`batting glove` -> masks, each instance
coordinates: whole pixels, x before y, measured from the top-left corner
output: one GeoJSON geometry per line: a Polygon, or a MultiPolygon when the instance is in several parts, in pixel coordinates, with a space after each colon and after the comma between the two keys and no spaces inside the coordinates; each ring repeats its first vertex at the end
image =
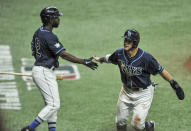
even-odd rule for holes
{"type": "Polygon", "coordinates": [[[98,65],[98,64],[92,61],[93,57],[91,57],[87,59],[84,59],[83,64],[88,67],[92,69],[93,70],[97,69],[98,65]]]}
{"type": "Polygon", "coordinates": [[[173,88],[176,93],[177,97],[181,100],[185,99],[184,98],[184,91],[183,90],[175,80],[171,80],[170,83],[171,87],[173,88]]]}

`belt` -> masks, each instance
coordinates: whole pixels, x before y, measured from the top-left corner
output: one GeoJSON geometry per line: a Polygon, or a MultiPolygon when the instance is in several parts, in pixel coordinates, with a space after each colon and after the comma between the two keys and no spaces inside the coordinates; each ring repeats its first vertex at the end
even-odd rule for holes
{"type": "Polygon", "coordinates": [[[127,89],[133,91],[141,91],[147,89],[147,87],[136,87],[138,88],[133,87],[131,88],[124,85],[124,87],[123,85],[124,89],[127,89]]]}
{"type": "Polygon", "coordinates": [[[51,70],[54,70],[56,68],[54,66],[50,67],[46,66],[41,66],[47,68],[51,70]]]}
{"type": "Polygon", "coordinates": [[[141,91],[145,89],[147,89],[147,87],[145,88],[127,88],[133,91],[141,91]]]}

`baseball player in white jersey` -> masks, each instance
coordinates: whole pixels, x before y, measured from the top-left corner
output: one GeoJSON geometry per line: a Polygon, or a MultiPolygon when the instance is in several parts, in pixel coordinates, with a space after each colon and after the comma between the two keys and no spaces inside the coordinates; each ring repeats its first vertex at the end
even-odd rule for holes
{"type": "Polygon", "coordinates": [[[172,77],[157,61],[152,55],[144,51],[138,47],[139,42],[140,38],[139,32],[135,30],[130,29],[125,32],[123,36],[124,40],[124,48],[117,49],[114,53],[105,56],[100,58],[95,56],[94,57],[95,60],[101,63],[105,62],[114,64],[118,65],[121,75],[121,80],[123,85],[120,92],[119,97],[117,104],[116,125],[118,131],[126,131],[127,122],[131,113],[133,113],[131,124],[137,130],[142,130],[146,129],[146,131],[154,131],[155,125],[153,121],[147,121],[146,123],[146,118],[152,102],[154,91],[154,87],[155,85],[151,82],[150,75],[160,74],[164,79],[168,81],[176,93],[179,99],[182,100],[184,99],[184,93],[182,89],[176,81],[172,77]]]}
{"type": "Polygon", "coordinates": [[[92,58],[86,59],[81,59],[74,56],[67,52],[65,48],[58,39],[56,35],[52,32],[53,28],[54,28],[58,27],[60,19],[58,18],[63,14],[61,13],[60,13],[56,7],[47,7],[42,10],[40,14],[43,25],[42,27],[41,27],[34,33],[32,43],[31,42],[32,50],[32,54],[34,57],[36,61],[35,60],[34,66],[32,70],[32,76],[35,83],[39,89],[45,102],[45,106],[40,112],[32,123],[20,130],[23,131],[34,131],[43,121],[47,121],[48,125],[49,131],[56,131],[57,112],[60,107],[60,101],[58,89],[58,85],[57,83],[55,74],[53,73],[53,69],[59,66],[58,59],[59,55],[60,56],[64,59],[65,59],[74,63],[82,64],[92,69],[96,69],[98,65],[94,62],[92,62],[92,58]]]}

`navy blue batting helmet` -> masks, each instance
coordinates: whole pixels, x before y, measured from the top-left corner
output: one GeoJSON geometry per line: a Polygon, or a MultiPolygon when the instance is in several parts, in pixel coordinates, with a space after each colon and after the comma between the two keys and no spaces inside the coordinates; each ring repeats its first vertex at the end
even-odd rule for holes
{"type": "Polygon", "coordinates": [[[140,38],[139,32],[133,29],[130,29],[126,30],[123,36],[123,37],[125,40],[126,41],[130,43],[131,42],[133,42],[133,46],[131,47],[136,48],[137,48],[138,44],[139,44],[140,38]]]}
{"type": "Polygon", "coordinates": [[[59,12],[59,11],[56,7],[50,6],[51,7],[44,8],[41,12],[40,14],[41,20],[43,24],[43,25],[47,25],[50,19],[54,18],[58,18],[58,17],[63,15],[63,13],[59,12]]]}

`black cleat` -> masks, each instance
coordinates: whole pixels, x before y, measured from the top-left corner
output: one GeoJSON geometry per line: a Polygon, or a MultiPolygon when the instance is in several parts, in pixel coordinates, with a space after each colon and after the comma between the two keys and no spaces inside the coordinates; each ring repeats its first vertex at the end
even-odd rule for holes
{"type": "Polygon", "coordinates": [[[150,122],[145,122],[145,127],[146,131],[154,131],[155,126],[155,122],[153,121],[148,121],[150,122]]]}
{"type": "Polygon", "coordinates": [[[29,126],[27,126],[22,129],[20,130],[23,131],[34,131],[36,130],[32,130],[29,126]]]}
{"type": "Polygon", "coordinates": [[[125,125],[121,126],[117,125],[117,131],[126,131],[127,125],[125,125]]]}

